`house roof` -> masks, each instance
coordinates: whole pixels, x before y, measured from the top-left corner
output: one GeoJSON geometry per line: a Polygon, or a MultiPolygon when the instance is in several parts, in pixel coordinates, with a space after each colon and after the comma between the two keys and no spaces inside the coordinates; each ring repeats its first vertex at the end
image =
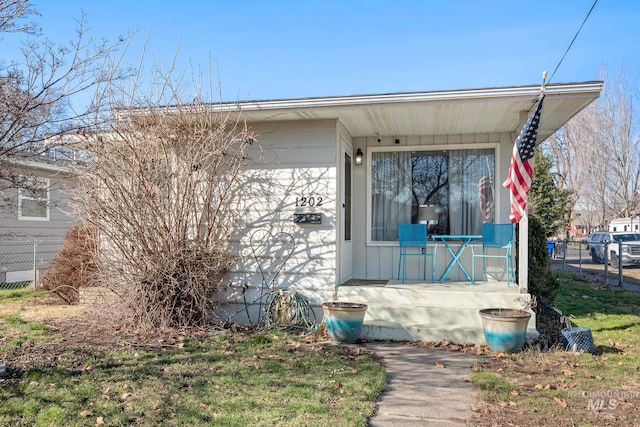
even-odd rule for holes
{"type": "Polygon", "coordinates": [[[71,173],[71,168],[69,162],[61,161],[57,161],[47,158],[44,156],[34,156],[30,158],[6,160],[2,166],[4,167],[24,170],[54,173],[71,173]]]}
{"type": "MultiPolygon", "coordinates": [[[[338,119],[354,137],[379,135],[392,136],[438,135],[505,132],[519,132],[522,125],[521,112],[527,112],[532,109],[540,93],[540,85],[444,91],[402,93],[253,101],[245,101],[219,104],[219,109],[230,112],[241,112],[241,117],[250,122],[289,120],[338,119]]],[[[539,131],[539,138],[546,139],[561,127],[570,119],[598,97],[603,86],[602,80],[581,83],[551,84],[546,86],[546,94],[539,131]]]]}

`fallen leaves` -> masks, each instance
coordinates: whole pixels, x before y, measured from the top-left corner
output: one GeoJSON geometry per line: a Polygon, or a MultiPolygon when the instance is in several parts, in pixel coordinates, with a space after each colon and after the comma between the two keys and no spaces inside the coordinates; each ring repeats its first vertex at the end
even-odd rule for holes
{"type": "Polygon", "coordinates": [[[585,371],[584,373],[584,377],[587,378],[593,378],[593,376],[589,371],[585,371]]]}
{"type": "Polygon", "coordinates": [[[610,339],[607,341],[610,346],[617,350],[622,351],[623,351],[629,347],[629,344],[625,344],[613,341],[613,340],[610,339]]]}
{"type": "MultiPolygon", "coordinates": [[[[85,410],[81,412],[80,411],[80,416],[83,417],[90,417],[94,415],[93,411],[89,410],[85,410]]],[[[104,419],[102,416],[98,416],[96,419],[95,425],[98,426],[104,425],[105,424],[104,419]]]]}
{"type": "Polygon", "coordinates": [[[107,387],[103,392],[101,397],[105,400],[108,401],[111,399],[110,395],[111,391],[111,387],[107,387]]]}
{"type": "Polygon", "coordinates": [[[554,396],[553,398],[554,400],[560,407],[565,408],[568,406],[565,400],[563,399],[558,398],[554,396]]]}
{"type": "Polygon", "coordinates": [[[485,410],[483,406],[477,405],[471,405],[471,411],[474,412],[478,413],[485,412],[485,410]]]}
{"type": "Polygon", "coordinates": [[[446,339],[441,341],[433,342],[416,342],[415,345],[426,348],[441,348],[445,349],[449,351],[455,351],[465,353],[474,354],[478,356],[484,355],[492,353],[488,346],[484,346],[476,344],[458,344],[446,339]]]}
{"type": "Polygon", "coordinates": [[[550,384],[543,385],[541,384],[536,384],[534,388],[537,390],[556,390],[557,388],[557,386],[550,384]]]}

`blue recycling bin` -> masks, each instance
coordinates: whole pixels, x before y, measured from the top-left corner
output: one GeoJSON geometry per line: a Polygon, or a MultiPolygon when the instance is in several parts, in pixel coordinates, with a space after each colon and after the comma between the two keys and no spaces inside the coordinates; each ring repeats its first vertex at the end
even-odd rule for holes
{"type": "Polygon", "coordinates": [[[547,248],[549,256],[552,257],[553,255],[554,248],[555,246],[555,242],[552,241],[548,241],[547,244],[547,248]]]}

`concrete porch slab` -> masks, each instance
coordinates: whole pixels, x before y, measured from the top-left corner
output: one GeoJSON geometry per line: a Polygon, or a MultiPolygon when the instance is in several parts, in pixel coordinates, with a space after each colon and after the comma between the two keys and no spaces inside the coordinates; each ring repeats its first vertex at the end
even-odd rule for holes
{"type": "MultiPolygon", "coordinates": [[[[486,344],[479,310],[487,308],[522,308],[521,299],[529,300],[529,294],[520,294],[518,286],[514,285],[508,286],[506,282],[481,282],[473,285],[467,282],[436,284],[415,281],[402,283],[390,279],[386,285],[340,286],[337,291],[338,301],[344,301],[367,304],[368,308],[365,316],[362,334],[362,338],[373,340],[412,341],[433,341],[450,340],[457,343],[469,343],[486,344]]],[[[535,316],[533,312],[528,328],[528,335],[537,336],[535,316]]]]}

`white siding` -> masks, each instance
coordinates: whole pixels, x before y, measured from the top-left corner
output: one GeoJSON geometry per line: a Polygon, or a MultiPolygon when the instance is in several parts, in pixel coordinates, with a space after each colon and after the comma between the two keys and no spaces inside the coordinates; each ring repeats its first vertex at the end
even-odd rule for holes
{"type": "Polygon", "coordinates": [[[247,166],[241,175],[242,189],[234,204],[239,231],[234,240],[233,250],[239,257],[232,269],[231,284],[236,287],[235,302],[241,302],[242,286],[246,283],[249,287],[244,298],[251,302],[263,289],[263,279],[260,269],[264,272],[264,281],[269,284],[277,271],[281,268],[275,287],[286,288],[294,286],[315,303],[332,300],[334,296],[336,267],[336,206],[337,200],[336,185],[336,120],[302,122],[280,122],[251,126],[258,134],[259,145],[252,147],[247,166]],[[322,213],[322,225],[300,225],[293,222],[294,213],[311,213],[322,213]],[[301,206],[302,197],[314,197],[315,206],[301,206]],[[295,249],[290,243],[281,241],[284,236],[277,233],[289,233],[295,241],[295,249]],[[254,249],[258,252],[260,266],[255,258],[254,249]],[[268,235],[253,234],[257,230],[268,235]],[[257,235],[263,237],[260,241],[255,241],[257,235]],[[319,198],[323,199],[321,205],[317,206],[319,198]],[[251,243],[252,234],[254,238],[253,251],[251,243]],[[285,259],[292,249],[291,258],[285,259]]]}
{"type": "MultiPolygon", "coordinates": [[[[339,159],[337,147],[341,132],[352,143],[354,153],[359,147],[367,154],[367,146],[459,146],[473,144],[489,144],[496,147],[496,212],[498,221],[507,223],[509,214],[509,195],[501,185],[508,170],[515,133],[465,135],[405,136],[381,137],[380,144],[377,137],[351,138],[346,130],[336,121],[328,121],[282,122],[254,125],[253,129],[259,133],[260,144],[252,149],[248,166],[242,175],[243,189],[235,205],[240,230],[234,241],[234,252],[240,256],[232,271],[231,282],[236,287],[238,299],[245,283],[250,286],[244,298],[262,291],[263,278],[251,247],[250,238],[254,230],[268,230],[275,238],[279,232],[291,233],[296,243],[295,249],[279,274],[274,286],[285,288],[295,286],[315,303],[333,299],[338,265],[338,180],[336,164],[339,159]],[[297,225],[293,223],[293,214],[300,212],[322,213],[322,225],[297,225]],[[322,207],[296,207],[296,197],[322,197],[322,207]]],[[[366,163],[370,160],[365,158],[365,165],[353,167],[353,278],[387,279],[397,276],[398,246],[393,244],[367,244],[367,173],[366,163]]],[[[269,283],[288,253],[286,246],[276,242],[269,244],[261,261],[265,275],[264,282],[269,283]]],[[[438,254],[438,275],[451,258],[442,245],[438,254]]],[[[457,268],[448,276],[453,280],[462,280],[457,268]]],[[[470,251],[463,255],[463,262],[469,263],[470,251]]],[[[420,269],[408,267],[408,272],[420,269]]]]}
{"type": "Polygon", "coordinates": [[[612,219],[609,224],[608,230],[612,232],[620,232],[631,231],[638,232],[640,225],[640,219],[636,218],[618,218],[616,219],[612,219]]]}

